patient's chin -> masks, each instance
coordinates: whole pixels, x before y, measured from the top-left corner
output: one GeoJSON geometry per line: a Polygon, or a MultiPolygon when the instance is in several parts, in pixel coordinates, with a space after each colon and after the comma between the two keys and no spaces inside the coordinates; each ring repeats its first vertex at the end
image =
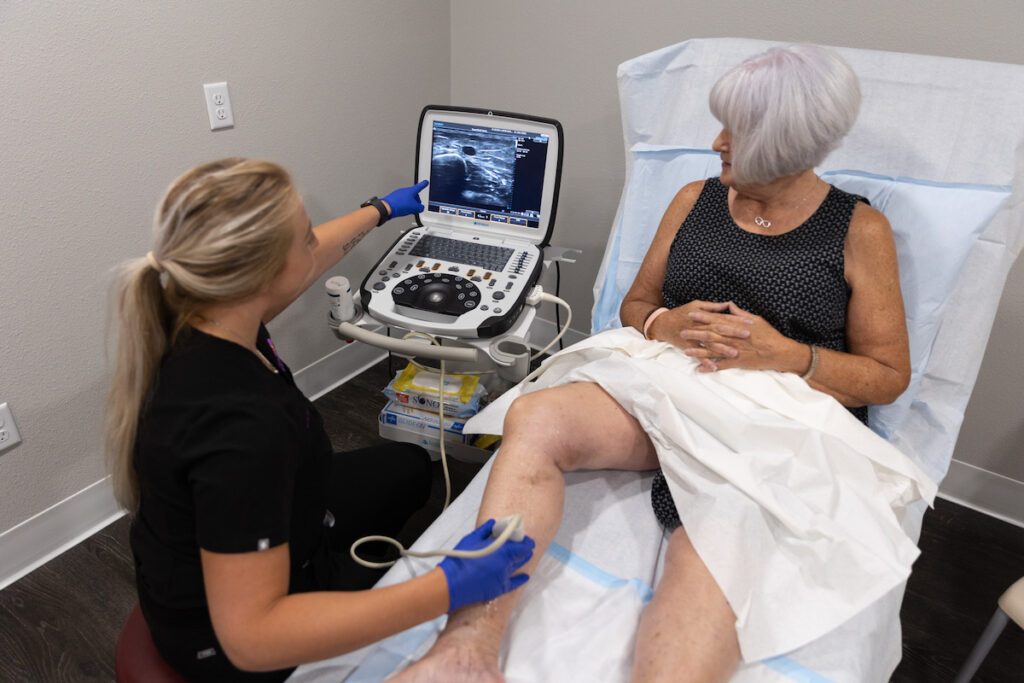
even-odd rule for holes
{"type": "Polygon", "coordinates": [[[436,646],[421,660],[392,678],[386,680],[390,683],[505,683],[505,679],[498,668],[497,663],[482,655],[474,649],[461,644],[444,647],[439,640],[440,647],[436,646]]]}

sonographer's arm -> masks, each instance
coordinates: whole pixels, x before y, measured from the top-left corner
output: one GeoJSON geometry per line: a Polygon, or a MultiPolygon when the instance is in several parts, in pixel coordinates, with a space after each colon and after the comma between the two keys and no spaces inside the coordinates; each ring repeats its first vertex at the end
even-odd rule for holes
{"type": "MultiPolygon", "coordinates": [[[[381,218],[379,211],[373,206],[367,206],[351,213],[322,224],[313,229],[319,245],[315,251],[316,266],[310,284],[332,267],[361,241],[377,225],[381,218]]],[[[381,199],[390,214],[388,219],[423,212],[424,206],[420,201],[418,193],[427,186],[428,181],[422,181],[416,185],[397,189],[381,199]]]]}
{"type": "MultiPolygon", "coordinates": [[[[535,543],[527,536],[521,541],[510,540],[489,554],[473,558],[446,558],[440,566],[423,575],[392,586],[363,591],[287,594],[289,579],[289,547],[286,543],[264,551],[241,553],[217,553],[200,549],[206,595],[215,632],[226,656],[240,669],[256,671],[274,670],[335,656],[364,646],[474,602],[491,600],[524,584],[528,577],[517,572],[532,556],[535,543]]],[[[476,550],[489,544],[495,520],[489,520],[461,540],[456,549],[476,550]]]]}
{"type": "MultiPolygon", "coordinates": [[[[382,219],[381,213],[374,206],[370,205],[312,228],[304,210],[301,215],[307,235],[306,244],[312,251],[313,263],[303,284],[286,299],[278,301],[268,310],[263,313],[261,318],[264,323],[270,322],[328,270],[334,266],[366,236],[382,219]]],[[[381,199],[388,214],[388,219],[421,212],[424,208],[418,194],[429,182],[422,181],[416,185],[397,189],[381,199]]]]}
{"type": "Polygon", "coordinates": [[[354,650],[446,613],[450,602],[445,575],[439,568],[411,580],[385,588],[352,592],[318,592],[287,595],[289,579],[289,549],[286,543],[264,551],[233,554],[201,551],[204,580],[213,626],[225,654],[237,668],[250,671],[267,671],[319,660],[354,650]]]}

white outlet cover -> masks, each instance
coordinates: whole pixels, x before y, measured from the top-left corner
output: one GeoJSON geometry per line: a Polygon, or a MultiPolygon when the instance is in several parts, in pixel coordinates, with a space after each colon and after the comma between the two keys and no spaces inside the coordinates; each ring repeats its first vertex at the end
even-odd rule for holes
{"type": "Polygon", "coordinates": [[[21,439],[12,415],[7,402],[0,404],[0,451],[4,450],[20,443],[21,439]]]}
{"type": "Polygon", "coordinates": [[[226,82],[203,84],[211,131],[212,130],[234,127],[233,113],[228,92],[228,86],[226,82]]]}

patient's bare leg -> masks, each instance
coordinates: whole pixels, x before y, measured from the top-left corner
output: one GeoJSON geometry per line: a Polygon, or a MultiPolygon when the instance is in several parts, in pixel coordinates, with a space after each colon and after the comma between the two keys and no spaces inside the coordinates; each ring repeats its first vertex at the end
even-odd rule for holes
{"type": "Polygon", "coordinates": [[[728,681],[737,666],[740,654],[735,628],[735,615],[722,592],[691,544],[682,527],[672,533],[667,551],[665,570],[652,601],[645,610],[638,629],[632,677],[633,683],[670,682],[674,683],[728,681]]]}
{"type": "MultiPolygon", "coordinates": [[[[537,542],[534,557],[523,570],[530,574],[555,535],[562,517],[564,498],[564,472],[580,469],[650,470],[657,467],[657,458],[650,440],[637,421],[595,383],[576,383],[530,393],[515,400],[505,418],[503,441],[489,478],[477,522],[518,512],[522,514],[525,531],[537,542]]],[[[503,681],[497,666],[500,643],[518,597],[518,591],[485,604],[472,605],[453,613],[434,647],[423,660],[393,679],[405,683],[416,681],[503,681]]]]}

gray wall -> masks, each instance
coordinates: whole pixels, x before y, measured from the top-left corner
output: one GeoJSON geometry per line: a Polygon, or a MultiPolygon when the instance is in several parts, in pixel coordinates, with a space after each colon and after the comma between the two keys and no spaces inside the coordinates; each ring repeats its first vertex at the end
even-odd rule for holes
{"type": "MultiPolygon", "coordinates": [[[[99,431],[106,373],[103,334],[107,272],[115,263],[148,250],[152,208],[172,177],[199,161],[235,154],[275,159],[293,170],[314,221],[330,218],[411,179],[411,143],[422,104],[436,102],[525,110],[562,119],[568,145],[556,243],[585,248],[583,260],[564,269],[563,291],[577,312],[576,329],[587,330],[592,285],[623,181],[623,153],[614,75],[618,62],[691,37],[728,36],[794,40],[1021,63],[1024,59],[1024,6],[1015,0],[919,3],[885,0],[857,2],[678,2],[428,0],[267,2],[171,2],[22,0],[0,4],[0,400],[11,403],[25,442],[0,454],[0,533],[103,477],[99,431]],[[202,97],[202,82],[228,80],[237,124],[233,130],[209,132],[202,97]]],[[[1024,375],[1015,344],[1024,334],[1024,267],[1011,276],[966,422],[957,457],[1024,482],[1024,462],[1017,449],[1024,436],[1019,397],[1024,375]]],[[[322,325],[321,288],[316,287],[272,326],[276,341],[297,370],[337,348],[322,325]]],[[[386,230],[369,236],[338,272],[359,277],[394,235],[386,230]]]]}
{"type": "MultiPolygon", "coordinates": [[[[24,443],[0,454],[0,533],[105,476],[100,450],[101,414],[107,369],[104,357],[104,311],[108,269],[124,259],[143,255],[150,246],[152,211],[162,191],[175,176],[198,162],[234,154],[278,160],[294,173],[314,222],[347,212],[372,194],[381,194],[412,180],[412,152],[419,109],[429,101],[448,102],[450,90],[450,3],[446,0],[400,2],[171,2],[27,0],[0,4],[0,400],[11,403],[24,443]],[[201,84],[227,80],[235,115],[235,129],[210,132],[201,84]]],[[[323,288],[315,287],[273,325],[275,340],[296,370],[338,347],[323,324],[323,288]]],[[[395,235],[383,230],[368,237],[344,265],[350,273],[362,275],[395,235]]]]}
{"type": "MultiPolygon", "coordinates": [[[[553,243],[585,249],[584,257],[575,265],[563,267],[562,290],[578,316],[573,327],[585,331],[592,302],[591,291],[624,180],[624,155],[615,76],[619,62],[690,38],[727,36],[825,44],[1024,64],[1024,4],[1016,0],[998,0],[977,4],[965,0],[922,3],[900,0],[755,2],[751,0],[688,1],[642,0],[631,3],[586,0],[501,2],[493,0],[452,0],[452,103],[521,110],[558,118],[565,128],[566,150],[561,199],[553,243]]],[[[1017,341],[1024,336],[1024,267],[1018,263],[1008,282],[976,388],[966,416],[955,458],[1024,483],[1024,412],[1021,401],[1024,372],[1017,341]]]]}

